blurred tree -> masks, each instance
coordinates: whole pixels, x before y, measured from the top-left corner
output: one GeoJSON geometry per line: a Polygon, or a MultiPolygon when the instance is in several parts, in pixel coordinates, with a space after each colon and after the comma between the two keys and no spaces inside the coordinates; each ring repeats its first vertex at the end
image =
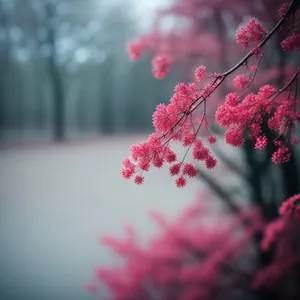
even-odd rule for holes
{"type": "Polygon", "coordinates": [[[113,80],[114,64],[113,58],[108,54],[105,60],[100,67],[99,90],[99,126],[100,132],[106,134],[110,134],[114,132],[113,115],[113,105],[112,92],[110,84],[113,80]]]}
{"type": "Polygon", "coordinates": [[[2,70],[0,73],[0,139],[3,132],[5,121],[5,99],[6,95],[5,93],[6,79],[6,75],[9,69],[10,59],[11,44],[9,36],[9,13],[6,6],[7,2],[8,1],[2,0],[0,2],[0,69],[2,70]]]}
{"type": "Polygon", "coordinates": [[[57,34],[58,26],[59,22],[56,10],[57,10],[57,4],[56,4],[49,0],[50,1],[45,1],[45,25],[47,32],[47,42],[50,52],[48,59],[48,70],[53,90],[54,100],[54,136],[57,141],[62,141],[65,137],[65,108],[64,93],[63,84],[61,76],[58,65],[57,50],[57,34]]]}

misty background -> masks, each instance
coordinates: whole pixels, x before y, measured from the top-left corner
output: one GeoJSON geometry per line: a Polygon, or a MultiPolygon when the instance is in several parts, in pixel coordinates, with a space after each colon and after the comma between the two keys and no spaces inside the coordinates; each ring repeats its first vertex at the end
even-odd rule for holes
{"type": "Polygon", "coordinates": [[[0,129],[2,141],[38,140],[62,140],[78,137],[125,132],[151,130],[152,126],[151,115],[156,105],[170,97],[176,80],[174,76],[162,81],[155,80],[151,73],[149,58],[145,57],[138,63],[131,63],[125,46],[149,27],[155,8],[155,1],[140,1],[76,0],[53,1],[47,0],[0,0],[0,66],[1,70],[0,85],[0,129]]]}
{"type": "MultiPolygon", "coordinates": [[[[152,114],[157,104],[168,102],[175,86],[182,76],[180,69],[173,67],[170,75],[163,80],[156,80],[151,73],[151,60],[147,55],[137,62],[131,63],[126,48],[127,43],[150,29],[157,8],[167,5],[169,1],[141,0],[0,0],[0,300],[42,300],[89,299],[93,297],[85,292],[83,287],[92,278],[94,269],[99,265],[114,262],[113,256],[99,245],[98,236],[109,233],[121,236],[123,225],[130,223],[137,227],[142,243],[155,228],[148,216],[148,209],[153,208],[172,216],[194,199],[203,186],[198,180],[190,181],[187,189],[177,189],[167,169],[153,171],[148,174],[144,185],[139,187],[120,178],[121,161],[129,154],[129,145],[145,140],[152,129],[152,114]]],[[[239,151],[231,149],[229,153],[239,162],[239,151]]],[[[221,180],[229,180],[228,175],[222,176],[221,180]]]]}

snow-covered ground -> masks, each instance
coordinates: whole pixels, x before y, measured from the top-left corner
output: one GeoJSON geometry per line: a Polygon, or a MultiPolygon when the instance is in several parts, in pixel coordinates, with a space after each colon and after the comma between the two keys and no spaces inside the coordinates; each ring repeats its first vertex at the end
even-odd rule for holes
{"type": "Polygon", "coordinates": [[[100,138],[94,141],[74,142],[58,145],[47,145],[0,148],[0,300],[67,300],[92,299],[83,289],[84,284],[89,281],[96,265],[112,262],[113,258],[98,242],[99,235],[110,233],[121,235],[123,224],[133,223],[144,240],[155,229],[148,215],[147,210],[154,208],[171,216],[177,214],[179,210],[195,198],[196,192],[204,187],[198,180],[190,181],[186,189],[179,189],[175,187],[173,178],[169,177],[167,169],[150,171],[143,186],[138,186],[121,178],[120,173],[121,162],[125,156],[129,155],[129,145],[146,139],[147,135],[100,138]]]}

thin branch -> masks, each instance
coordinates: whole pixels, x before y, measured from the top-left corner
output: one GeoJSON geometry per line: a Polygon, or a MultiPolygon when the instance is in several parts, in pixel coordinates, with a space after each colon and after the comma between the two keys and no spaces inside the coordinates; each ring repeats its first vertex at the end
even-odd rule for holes
{"type": "MultiPolygon", "coordinates": [[[[293,0],[290,5],[286,13],[278,22],[269,33],[267,33],[264,39],[259,43],[258,47],[261,48],[265,45],[265,44],[278,29],[279,31],[279,29],[286,19],[292,12],[296,10],[300,2],[300,0],[293,0]]],[[[238,63],[230,69],[219,76],[227,76],[234,72],[236,70],[245,63],[248,59],[254,55],[253,51],[250,51],[245,57],[241,59],[239,63],[238,63]]]]}

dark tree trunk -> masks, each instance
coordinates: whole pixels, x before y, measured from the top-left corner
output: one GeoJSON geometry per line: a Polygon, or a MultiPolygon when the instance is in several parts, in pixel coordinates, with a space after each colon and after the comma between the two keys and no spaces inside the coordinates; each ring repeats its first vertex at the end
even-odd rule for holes
{"type": "Polygon", "coordinates": [[[3,4],[1,0],[0,3],[0,29],[1,27],[4,33],[5,37],[5,38],[0,45],[0,71],[1,69],[0,76],[0,140],[2,137],[5,125],[5,90],[6,82],[5,84],[6,76],[6,75],[8,71],[10,55],[10,46],[8,32],[8,17],[3,8],[3,4]]]}
{"type": "Polygon", "coordinates": [[[102,68],[100,80],[101,80],[99,93],[100,97],[99,110],[99,119],[98,123],[100,132],[106,134],[110,134],[114,132],[113,113],[114,115],[113,101],[112,97],[111,84],[113,81],[113,71],[114,63],[112,59],[108,57],[101,67],[102,68]]]}
{"type": "Polygon", "coordinates": [[[52,83],[54,102],[54,137],[56,141],[60,141],[64,140],[65,136],[65,110],[63,90],[62,82],[60,76],[59,71],[57,67],[53,57],[52,56],[49,60],[49,72],[52,83]]]}
{"type": "Polygon", "coordinates": [[[52,86],[53,91],[54,105],[54,137],[56,141],[63,141],[65,138],[65,109],[64,96],[63,85],[61,75],[57,64],[56,53],[56,31],[54,19],[55,17],[55,9],[54,5],[50,3],[46,3],[46,13],[48,21],[48,41],[51,48],[51,54],[48,60],[48,70],[52,86]]]}

